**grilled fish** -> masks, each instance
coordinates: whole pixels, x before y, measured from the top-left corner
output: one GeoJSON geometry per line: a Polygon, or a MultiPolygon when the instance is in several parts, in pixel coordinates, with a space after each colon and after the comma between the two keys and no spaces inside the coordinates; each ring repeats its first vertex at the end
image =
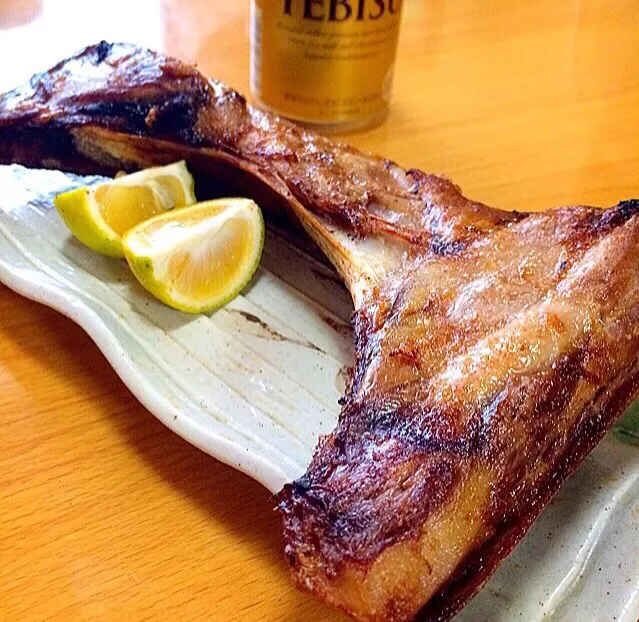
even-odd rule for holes
{"type": "Polygon", "coordinates": [[[338,269],[354,299],[355,362],[336,429],[320,441],[305,476],[285,486],[277,498],[282,516],[286,556],[298,583],[359,620],[447,620],[467,602],[520,539],[563,482],[601,438],[639,391],[639,200],[626,200],[607,210],[576,205],[533,215],[497,210],[465,198],[452,182],[325,139],[248,105],[241,95],[180,61],[129,45],[101,43],[72,56],[0,99],[0,162],[59,168],[80,173],[115,173],[184,158],[201,181],[209,179],[254,198],[277,218],[287,213],[297,220],[338,269]]]}

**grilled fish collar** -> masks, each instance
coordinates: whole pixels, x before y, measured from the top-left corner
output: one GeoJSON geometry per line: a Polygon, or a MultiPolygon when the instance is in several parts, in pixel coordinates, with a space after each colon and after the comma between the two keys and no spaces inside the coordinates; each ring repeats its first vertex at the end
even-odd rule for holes
{"type": "Polygon", "coordinates": [[[286,554],[298,583],[360,620],[447,620],[467,602],[520,539],[561,484],[591,450],[637,393],[639,380],[639,200],[624,201],[606,211],[578,205],[534,215],[500,211],[465,198],[453,183],[314,135],[272,115],[251,108],[241,95],[181,62],[134,46],[101,42],[73,56],[0,98],[0,162],[59,168],[81,173],[113,173],[185,158],[197,175],[249,195],[275,214],[287,213],[296,219],[336,266],[353,296],[356,363],[336,431],[321,440],[306,474],[279,493],[286,554]]]}

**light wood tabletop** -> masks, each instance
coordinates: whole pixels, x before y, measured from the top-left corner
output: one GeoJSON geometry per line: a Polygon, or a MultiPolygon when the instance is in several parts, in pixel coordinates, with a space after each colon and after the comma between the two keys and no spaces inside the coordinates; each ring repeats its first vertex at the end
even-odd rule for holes
{"type": "MultiPolygon", "coordinates": [[[[169,431],[136,401],[86,334],[69,320],[0,286],[0,620],[338,620],[341,616],[293,587],[283,558],[279,522],[271,495],[252,480],[195,449],[169,431]]],[[[605,206],[639,194],[639,48],[636,0],[603,3],[580,0],[521,2],[502,0],[405,0],[392,110],[383,126],[346,137],[349,142],[407,165],[450,176],[472,198],[503,208],[526,210],[577,203],[605,206]]],[[[112,0],[98,4],[76,0],[5,0],[0,6],[0,87],[4,90],[83,45],[102,39],[138,41],[199,65],[201,70],[247,93],[249,78],[247,3],[222,0],[112,0]]]]}

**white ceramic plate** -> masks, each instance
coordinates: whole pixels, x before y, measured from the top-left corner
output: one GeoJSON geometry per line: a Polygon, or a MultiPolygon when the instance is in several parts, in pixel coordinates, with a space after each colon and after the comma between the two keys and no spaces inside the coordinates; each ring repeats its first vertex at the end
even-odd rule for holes
{"type": "MultiPolygon", "coordinates": [[[[274,492],[303,473],[319,436],[335,426],[347,367],[352,363],[352,343],[348,322],[352,309],[349,297],[332,270],[284,242],[277,234],[268,233],[262,266],[250,287],[227,307],[210,315],[189,316],[167,308],[150,297],[133,279],[124,262],[100,257],[72,239],[52,208],[51,195],[86,181],[56,172],[30,171],[14,166],[0,168],[0,280],[20,293],[60,311],[84,327],[128,387],[153,414],[176,433],[218,459],[240,469],[274,492]]],[[[636,622],[639,616],[639,448],[623,445],[610,434],[562,489],[526,537],[482,591],[458,617],[458,621],[562,620],[636,622]]]]}

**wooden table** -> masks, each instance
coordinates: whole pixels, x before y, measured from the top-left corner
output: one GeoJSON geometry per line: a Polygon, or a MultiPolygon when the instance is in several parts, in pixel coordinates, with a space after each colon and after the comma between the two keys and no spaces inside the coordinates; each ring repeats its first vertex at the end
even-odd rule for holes
{"type": "MultiPolygon", "coordinates": [[[[194,620],[335,620],[341,617],[292,586],[281,552],[279,524],[270,495],[254,482],[186,444],[156,421],[130,394],[87,335],[65,318],[0,286],[0,618],[4,620],[194,620]]],[[[600,3],[575,0],[517,3],[505,0],[405,0],[405,21],[401,37],[393,108],[389,120],[380,128],[347,137],[353,144],[390,156],[401,163],[450,176],[472,197],[508,209],[538,209],[557,204],[586,203],[604,206],[639,194],[639,49],[636,0],[600,3]]],[[[4,89],[80,46],[100,38],[127,39],[165,49],[245,92],[248,85],[247,3],[222,0],[110,0],[101,4],[74,0],[6,0],[0,7],[0,86],[4,89]]]]}

